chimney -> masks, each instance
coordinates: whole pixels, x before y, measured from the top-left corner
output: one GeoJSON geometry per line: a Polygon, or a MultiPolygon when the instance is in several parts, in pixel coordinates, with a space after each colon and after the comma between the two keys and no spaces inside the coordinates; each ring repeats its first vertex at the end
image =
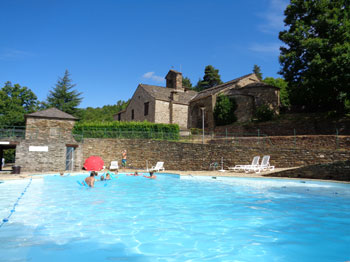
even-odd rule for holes
{"type": "Polygon", "coordinates": [[[178,72],[174,70],[170,70],[166,76],[165,78],[166,80],[166,86],[167,88],[171,88],[176,90],[180,92],[184,92],[184,89],[182,85],[182,73],[178,72]]]}

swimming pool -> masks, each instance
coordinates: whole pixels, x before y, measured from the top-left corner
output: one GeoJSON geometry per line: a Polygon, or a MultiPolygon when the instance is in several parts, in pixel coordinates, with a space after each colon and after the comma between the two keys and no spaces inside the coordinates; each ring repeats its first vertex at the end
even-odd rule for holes
{"type": "MultiPolygon", "coordinates": [[[[78,185],[75,181],[80,180],[87,176],[46,176],[41,179],[33,179],[8,222],[0,228],[0,261],[345,261],[350,259],[350,184],[316,182],[292,180],[235,178],[187,177],[180,178],[175,175],[160,175],[154,180],[138,177],[125,176],[121,174],[118,179],[106,182],[96,182],[96,188],[90,189],[78,185]]],[[[7,217],[29,180],[6,181],[0,185],[0,219],[7,217]]]]}

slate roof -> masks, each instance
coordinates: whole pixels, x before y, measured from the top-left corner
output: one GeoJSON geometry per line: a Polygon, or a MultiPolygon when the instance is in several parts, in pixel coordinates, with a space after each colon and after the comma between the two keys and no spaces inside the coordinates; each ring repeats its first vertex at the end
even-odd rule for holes
{"type": "Polygon", "coordinates": [[[279,90],[281,88],[273,86],[263,82],[255,82],[257,83],[252,83],[247,85],[241,88],[259,87],[267,87],[277,89],[279,90]]]}
{"type": "Polygon", "coordinates": [[[191,100],[193,101],[197,100],[210,96],[219,92],[232,85],[237,83],[241,80],[250,76],[251,75],[255,74],[253,73],[251,73],[232,80],[224,83],[220,85],[215,86],[211,88],[206,89],[197,93],[197,95],[191,100]]]}
{"type": "MultiPolygon", "coordinates": [[[[148,93],[157,100],[167,101],[169,102],[171,101],[170,96],[171,96],[171,92],[175,90],[176,89],[171,88],[167,88],[160,86],[148,85],[144,84],[140,84],[141,87],[148,93]]],[[[184,104],[188,105],[190,101],[197,93],[196,91],[188,90],[190,91],[182,92],[178,92],[179,98],[178,96],[178,100],[174,103],[184,104]]]]}
{"type": "Polygon", "coordinates": [[[52,119],[71,120],[78,120],[75,117],[60,110],[56,108],[51,108],[44,110],[35,112],[30,114],[26,114],[25,117],[44,118],[52,119]]]}

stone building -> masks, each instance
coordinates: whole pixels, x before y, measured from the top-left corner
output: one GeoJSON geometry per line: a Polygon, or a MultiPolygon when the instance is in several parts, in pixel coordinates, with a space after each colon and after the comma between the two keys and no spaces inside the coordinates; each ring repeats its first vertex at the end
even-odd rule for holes
{"type": "Polygon", "coordinates": [[[255,74],[249,74],[235,79],[214,87],[198,92],[187,90],[182,87],[182,73],[170,69],[166,77],[166,87],[142,84],[138,86],[126,110],[120,112],[114,116],[114,119],[120,121],[142,121],[146,120],[155,123],[172,123],[179,124],[180,129],[197,128],[202,128],[202,108],[204,112],[205,127],[212,129],[215,125],[213,113],[217,96],[222,94],[235,98],[238,107],[235,113],[239,122],[247,121],[251,119],[256,109],[262,105],[268,105],[274,112],[278,114],[280,105],[279,94],[279,88],[268,85],[260,81],[255,74]]]}
{"type": "Polygon", "coordinates": [[[214,87],[199,92],[195,97],[191,99],[189,107],[189,126],[196,128],[201,128],[203,119],[202,114],[204,109],[204,120],[206,128],[213,129],[215,126],[213,111],[216,103],[216,99],[218,95],[223,94],[234,98],[237,104],[237,108],[235,112],[238,122],[243,122],[248,121],[252,118],[255,111],[259,106],[266,105],[277,114],[279,113],[280,99],[279,88],[271,86],[260,81],[254,73],[252,73],[235,79],[214,87]]]}
{"type": "Polygon", "coordinates": [[[147,121],[155,123],[164,123],[168,124],[173,123],[179,125],[180,129],[185,129],[189,128],[188,123],[188,109],[190,100],[198,93],[192,90],[188,90],[182,86],[182,73],[172,70],[170,70],[166,76],[166,87],[142,84],[139,85],[133,95],[127,108],[123,111],[114,116],[114,119],[120,121],[147,121]]]}
{"type": "Polygon", "coordinates": [[[22,166],[27,171],[32,171],[53,170],[57,171],[81,169],[82,164],[81,155],[81,149],[72,134],[72,130],[77,119],[70,115],[55,108],[51,108],[46,110],[40,111],[25,115],[26,121],[26,125],[25,138],[18,143],[16,147],[16,165],[22,166]]]}

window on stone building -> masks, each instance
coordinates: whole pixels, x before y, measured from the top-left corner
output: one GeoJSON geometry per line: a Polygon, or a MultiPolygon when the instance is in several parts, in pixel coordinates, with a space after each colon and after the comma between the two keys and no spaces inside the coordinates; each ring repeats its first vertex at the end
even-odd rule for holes
{"type": "Polygon", "coordinates": [[[149,112],[149,102],[145,102],[147,103],[144,103],[144,116],[147,116],[149,112]]]}
{"type": "Polygon", "coordinates": [[[134,109],[132,109],[131,114],[131,119],[134,120],[134,109]]]}
{"type": "Polygon", "coordinates": [[[121,113],[119,113],[118,116],[118,121],[121,121],[121,113]]]}

